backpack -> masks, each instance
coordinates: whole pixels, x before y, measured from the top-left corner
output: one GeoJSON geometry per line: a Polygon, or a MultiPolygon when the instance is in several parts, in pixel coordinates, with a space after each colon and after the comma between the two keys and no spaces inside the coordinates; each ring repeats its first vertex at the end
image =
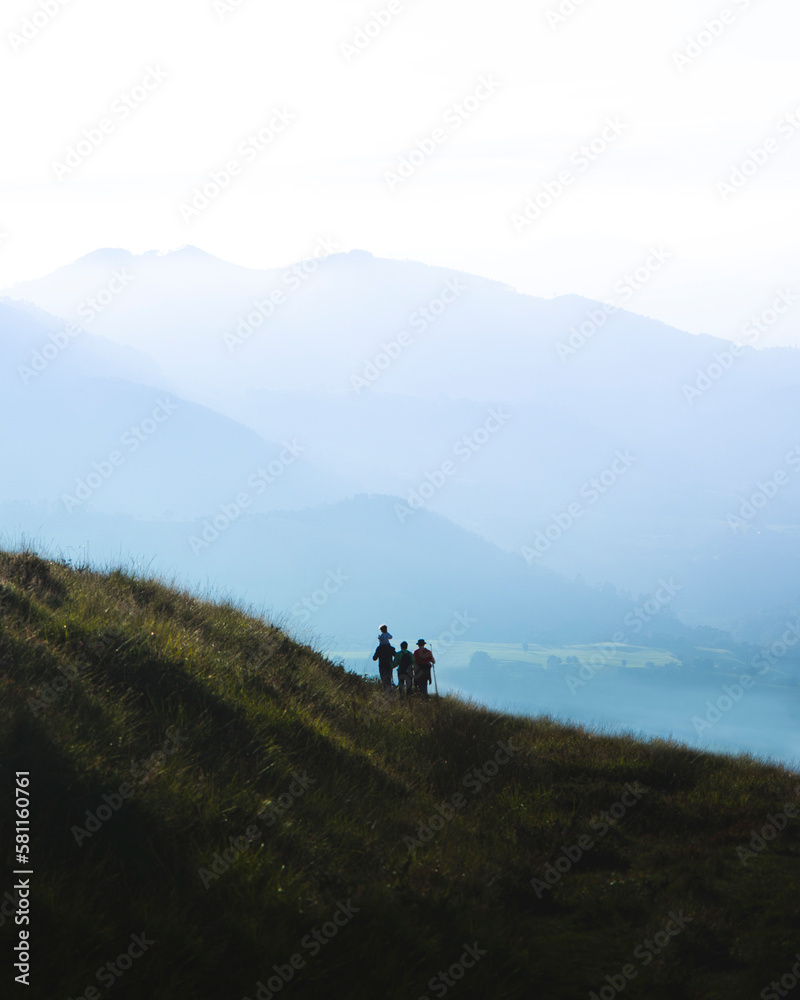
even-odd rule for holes
{"type": "Polygon", "coordinates": [[[414,664],[413,654],[407,650],[401,652],[400,660],[398,666],[398,674],[404,673],[409,673],[414,664]]]}

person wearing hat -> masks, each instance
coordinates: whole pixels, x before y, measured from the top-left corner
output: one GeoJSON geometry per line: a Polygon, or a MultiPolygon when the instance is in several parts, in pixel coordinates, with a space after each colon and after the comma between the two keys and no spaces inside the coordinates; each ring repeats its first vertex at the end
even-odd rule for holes
{"type": "Polygon", "coordinates": [[[423,638],[417,641],[417,649],[413,652],[415,664],[414,675],[415,687],[423,697],[428,697],[428,686],[431,681],[431,669],[435,661],[432,652],[426,648],[426,642],[423,638]]]}

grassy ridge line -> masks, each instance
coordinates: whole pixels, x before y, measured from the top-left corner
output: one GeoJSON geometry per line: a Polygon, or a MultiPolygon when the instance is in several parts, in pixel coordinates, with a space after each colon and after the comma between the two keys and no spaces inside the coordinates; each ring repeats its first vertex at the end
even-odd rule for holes
{"type": "MultiPolygon", "coordinates": [[[[377,685],[346,672],[263,621],[120,572],[100,574],[41,560],[31,553],[0,555],[0,772],[32,771],[36,988],[27,995],[78,1000],[90,985],[107,991],[97,973],[143,931],[156,943],[113,981],[113,997],[242,999],[297,955],[305,961],[280,996],[413,997],[441,995],[442,981],[430,983],[476,941],[486,953],[452,990],[452,996],[575,998],[600,990],[628,964],[638,971],[625,987],[625,997],[751,997],[791,967],[800,941],[800,854],[796,819],[743,865],[736,851],[795,795],[797,775],[752,759],[706,755],[669,743],[598,735],[552,722],[509,717],[449,698],[405,704],[388,703],[377,685]],[[675,912],[691,915],[691,922],[662,949],[639,951],[675,912]],[[329,941],[322,930],[347,903],[358,911],[329,941]],[[500,742],[514,746],[511,759],[493,768],[500,742]],[[110,816],[91,832],[87,810],[96,817],[105,803],[110,816]],[[616,818],[632,787],[649,789],[616,818]]],[[[11,853],[0,870],[0,900],[11,885],[11,853]]],[[[6,850],[14,837],[3,810],[0,841],[6,850]]]]}

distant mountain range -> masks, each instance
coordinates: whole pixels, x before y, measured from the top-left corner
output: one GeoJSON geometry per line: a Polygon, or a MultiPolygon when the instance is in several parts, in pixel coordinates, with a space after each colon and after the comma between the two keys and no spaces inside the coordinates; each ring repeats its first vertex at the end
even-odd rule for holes
{"type": "MultiPolygon", "coordinates": [[[[800,356],[794,348],[732,350],[729,342],[694,335],[575,296],[542,301],[481,278],[409,262],[381,260],[361,251],[330,254],[322,243],[317,258],[268,272],[237,267],[192,248],[165,254],[100,250],[46,277],[6,289],[0,312],[3,394],[0,411],[15,433],[4,437],[2,459],[6,531],[53,525],[52,540],[79,544],[77,526],[106,550],[113,522],[120,551],[160,551],[179,574],[198,571],[252,599],[288,610],[343,560],[334,558],[345,538],[360,552],[357,584],[313,616],[326,630],[387,614],[385,606],[428,607],[423,580],[391,587],[406,568],[418,525],[426,525],[426,579],[435,565],[443,618],[457,609],[452,590],[483,602],[486,637],[530,637],[546,623],[613,631],[622,605],[591,607],[597,588],[566,582],[576,577],[637,593],[652,592],[665,577],[680,585],[670,609],[690,624],[711,623],[752,642],[781,632],[799,597],[794,567],[800,552],[798,417],[800,356]],[[233,527],[204,552],[148,541],[231,509],[238,495],[249,501],[233,527]],[[66,501],[90,475],[98,484],[75,509],[66,501]],[[172,410],[150,435],[140,428],[165,401],[172,410]],[[362,550],[351,540],[362,519],[377,526],[362,550]],[[291,596],[272,586],[275,579],[292,580],[291,596]],[[122,441],[139,427],[140,448],[122,441]]],[[[790,294],[776,304],[776,321],[791,322],[797,305],[790,294]]]]}

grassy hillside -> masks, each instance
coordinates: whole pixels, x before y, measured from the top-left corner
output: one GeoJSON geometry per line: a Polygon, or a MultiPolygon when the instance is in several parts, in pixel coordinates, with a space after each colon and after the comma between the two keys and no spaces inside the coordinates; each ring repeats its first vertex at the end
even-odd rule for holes
{"type": "Polygon", "coordinates": [[[18,554],[0,554],[0,770],[2,780],[0,901],[3,977],[7,981],[16,931],[2,895],[13,885],[13,772],[30,771],[33,977],[27,997],[175,1000],[267,1000],[271,997],[417,998],[421,997],[570,998],[691,998],[754,998],[791,970],[800,947],[800,825],[800,775],[748,759],[711,756],[668,743],[606,737],[542,720],[515,719],[448,698],[402,703],[386,698],[375,683],[348,673],[261,620],[119,572],[102,575],[18,554]],[[741,852],[764,826],[763,849],[741,852]]]}

